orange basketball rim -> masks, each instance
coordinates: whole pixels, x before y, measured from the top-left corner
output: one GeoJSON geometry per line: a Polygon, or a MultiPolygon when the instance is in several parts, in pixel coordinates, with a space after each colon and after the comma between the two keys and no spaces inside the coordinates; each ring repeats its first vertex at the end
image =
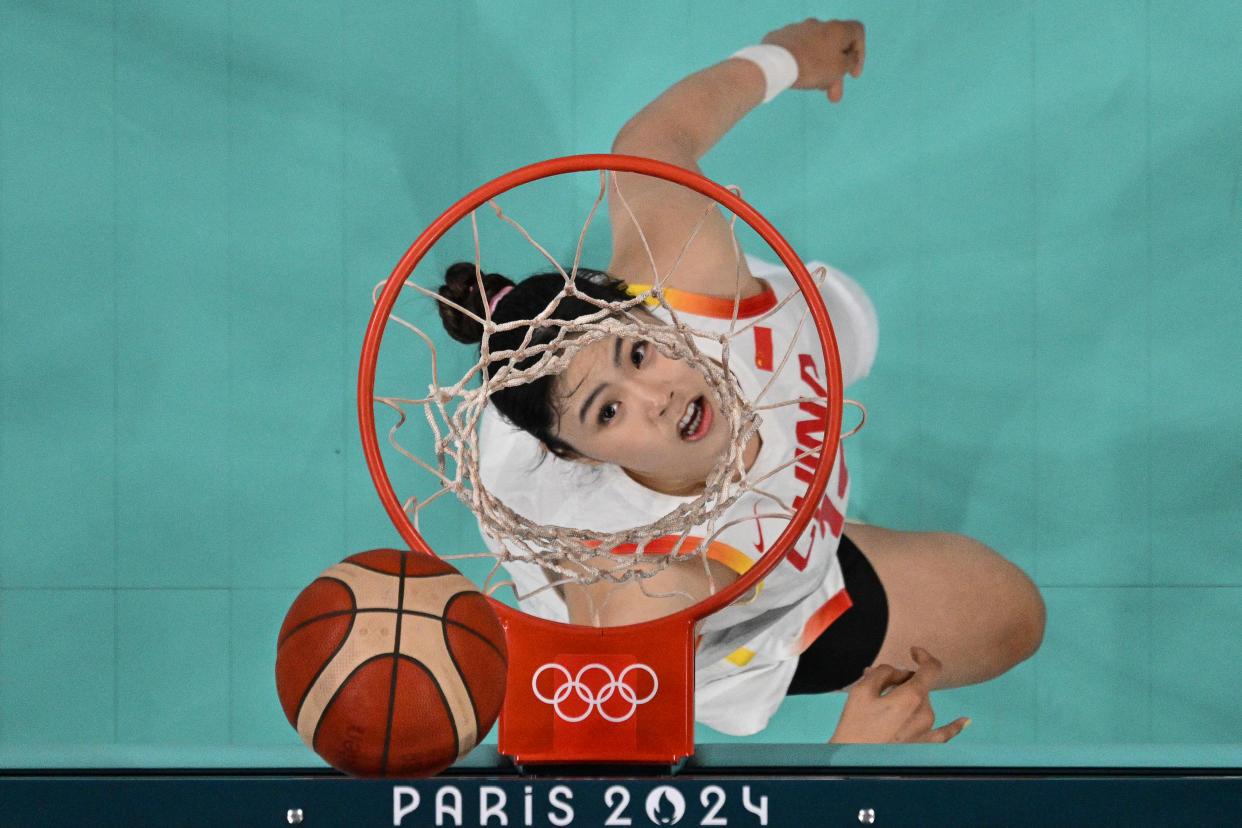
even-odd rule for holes
{"type": "MultiPolygon", "coordinates": [[[[505,628],[509,652],[507,690],[500,717],[499,750],[520,765],[589,763],[674,765],[693,753],[694,628],[697,621],[739,599],[769,573],[802,534],[824,494],[833,463],[818,462],[804,498],[785,529],[756,563],[732,584],[683,611],[637,625],[601,628],[563,624],[531,616],[491,598],[505,628]]],[[[693,189],[730,211],[762,237],[794,277],[806,300],[828,368],[828,416],[820,459],[836,456],[842,419],[842,378],[835,336],[820,292],[799,256],[775,228],[736,193],[704,177],[674,165],[640,157],[609,154],[589,154],[550,159],[509,172],[474,190],[446,210],[417,238],[397,264],[378,299],[368,325],[361,356],[357,402],[362,441],[369,471],[387,514],[411,549],[435,554],[415,528],[393,487],[381,456],[374,409],[375,374],[380,347],[388,321],[404,283],[428,251],[448,230],[499,194],[527,183],[563,174],[595,171],[624,172],[653,176],[693,189]]]]}

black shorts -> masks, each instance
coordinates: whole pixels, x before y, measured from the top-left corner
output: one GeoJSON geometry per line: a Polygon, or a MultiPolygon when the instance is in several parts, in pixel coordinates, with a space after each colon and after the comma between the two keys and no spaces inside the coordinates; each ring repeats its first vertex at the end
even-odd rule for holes
{"type": "Polygon", "coordinates": [[[853,604],[817,638],[800,656],[794,676],[787,693],[791,695],[826,693],[845,688],[861,677],[863,670],[875,661],[885,637],[888,621],[888,604],[885,591],[874,569],[859,549],[848,537],[843,535],[840,540],[838,555],[843,571],[846,590],[853,604]]]}

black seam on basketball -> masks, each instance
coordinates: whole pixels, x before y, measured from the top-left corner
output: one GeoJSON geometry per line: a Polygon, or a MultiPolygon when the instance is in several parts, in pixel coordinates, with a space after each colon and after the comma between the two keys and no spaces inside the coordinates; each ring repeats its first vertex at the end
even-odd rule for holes
{"type": "MultiPolygon", "coordinates": [[[[300,719],[300,713],[311,690],[317,683],[319,679],[341,650],[349,639],[355,622],[352,612],[350,622],[347,629],[330,656],[324,659],[315,674],[307,684],[299,699],[294,718],[294,726],[297,727],[297,723],[300,719]]],[[[315,731],[312,737],[312,748],[317,740],[319,727],[323,719],[322,712],[316,724],[315,731]]],[[[343,684],[338,687],[338,691],[343,684]]],[[[335,698],[335,692],[332,698],[335,698]]]]}
{"type": "Polygon", "coordinates": [[[325,703],[318,719],[315,724],[315,729],[312,735],[311,744],[312,749],[318,751],[318,739],[322,725],[332,709],[335,702],[340,695],[348,686],[350,682],[359,672],[372,663],[389,657],[389,654],[379,654],[363,660],[352,670],[342,678],[335,688],[332,694],[325,703]]]}
{"type": "Polygon", "coordinates": [[[336,610],[316,616],[298,624],[297,626],[290,630],[286,636],[282,638],[278,646],[282,646],[298,632],[317,622],[345,616],[355,616],[362,612],[373,612],[381,610],[357,609],[349,610],[336,610]]]}
{"type": "Polygon", "coordinates": [[[282,646],[297,632],[317,622],[348,615],[354,616],[372,613],[386,613],[416,616],[433,620],[440,620],[447,624],[451,624],[468,631],[478,636],[500,654],[500,649],[477,631],[462,622],[447,618],[435,613],[407,609],[399,611],[393,608],[377,607],[364,607],[348,610],[336,610],[318,615],[301,622],[287,633],[278,646],[282,646]]]}
{"type": "MultiPolygon", "coordinates": [[[[449,639],[449,630],[446,623],[441,628],[444,647],[454,668],[463,684],[467,689],[466,695],[470,702],[475,724],[476,739],[482,740],[483,734],[479,733],[481,725],[478,707],[474,692],[470,688],[469,682],[458,659],[449,639]]],[[[454,595],[445,604],[446,614],[453,600],[458,596],[454,595]]],[[[464,627],[463,628],[474,632],[470,628],[464,627]]],[[[460,743],[458,749],[460,753],[460,743]]]]}
{"type": "MultiPolygon", "coordinates": [[[[387,570],[367,565],[351,560],[341,562],[367,571],[390,576],[396,578],[404,577],[409,578],[429,578],[450,576],[459,573],[451,569],[443,572],[420,574],[404,574],[391,572],[387,570]]],[[[411,553],[401,553],[403,557],[403,562],[402,566],[404,569],[404,556],[411,553]]]]}
{"type": "Polygon", "coordinates": [[[442,618],[445,625],[450,624],[472,634],[493,650],[507,666],[507,654],[489,638],[485,636],[480,632],[462,622],[451,619],[447,617],[448,609],[458,597],[465,595],[476,594],[472,592],[461,592],[449,597],[445,604],[445,617],[442,618]]]}
{"type": "Polygon", "coordinates": [[[346,589],[352,605],[352,609],[337,610],[307,619],[296,626],[278,641],[278,650],[294,633],[319,620],[357,612],[357,597],[352,588],[342,580],[331,577],[320,577],[315,581],[330,581],[338,583],[346,589]]]}
{"type": "MultiPolygon", "coordinates": [[[[419,667],[430,681],[439,696],[453,735],[453,750],[455,759],[461,750],[461,736],[458,730],[453,708],[440,683],[439,679],[433,669],[426,663],[406,654],[398,654],[398,660],[404,660],[419,667]]],[[[473,697],[467,685],[467,695],[471,697],[471,702],[473,706],[473,697]]],[[[476,717],[476,731],[477,729],[477,715],[476,717]]]]}
{"type": "Polygon", "coordinates": [[[443,620],[446,625],[451,625],[469,633],[484,643],[490,648],[507,664],[507,654],[489,638],[473,628],[466,625],[460,622],[445,618],[443,620]]]}
{"type": "MultiPolygon", "coordinates": [[[[395,625],[392,668],[387,717],[385,726],[384,745],[381,760],[381,773],[387,774],[392,735],[398,677],[398,663],[401,656],[401,638],[404,612],[403,611],[405,587],[405,574],[399,576],[396,606],[398,610],[395,625]]],[[[401,552],[400,557],[400,569],[403,574],[406,567],[406,552],[401,552]]]]}

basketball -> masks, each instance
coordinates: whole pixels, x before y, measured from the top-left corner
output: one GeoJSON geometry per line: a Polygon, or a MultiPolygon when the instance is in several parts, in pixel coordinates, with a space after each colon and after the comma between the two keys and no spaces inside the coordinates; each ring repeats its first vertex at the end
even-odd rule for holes
{"type": "Polygon", "coordinates": [[[507,651],[503,627],[487,599],[455,568],[432,555],[383,548],[356,554],[325,571],[296,597],[279,632],[275,680],[283,712],[305,742],[331,766],[357,777],[432,776],[465,756],[489,732],[500,710],[506,686],[507,651]]]}

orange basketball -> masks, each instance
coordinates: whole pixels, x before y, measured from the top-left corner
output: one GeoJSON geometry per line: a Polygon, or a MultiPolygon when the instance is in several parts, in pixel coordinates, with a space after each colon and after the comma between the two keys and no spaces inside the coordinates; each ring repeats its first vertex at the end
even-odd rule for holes
{"type": "Polygon", "coordinates": [[[333,767],[357,776],[432,776],[466,755],[489,732],[500,710],[506,683],[507,651],[503,628],[487,599],[454,567],[428,554],[382,549],[355,554],[324,572],[297,597],[286,616],[279,635],[276,665],[277,690],[285,714],[305,742],[333,767]]]}

